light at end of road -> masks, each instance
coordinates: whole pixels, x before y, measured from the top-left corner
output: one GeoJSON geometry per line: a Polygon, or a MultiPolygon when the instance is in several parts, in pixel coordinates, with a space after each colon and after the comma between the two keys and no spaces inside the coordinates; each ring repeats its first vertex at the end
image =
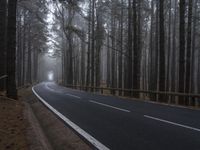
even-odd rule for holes
{"type": "Polygon", "coordinates": [[[54,77],[54,75],[52,71],[48,73],[48,79],[49,81],[53,81],[54,77]]]}

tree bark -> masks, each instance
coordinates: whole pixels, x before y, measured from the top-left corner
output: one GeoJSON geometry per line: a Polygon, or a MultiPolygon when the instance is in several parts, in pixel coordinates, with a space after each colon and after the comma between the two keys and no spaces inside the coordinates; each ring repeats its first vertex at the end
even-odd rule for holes
{"type": "MultiPolygon", "coordinates": [[[[142,2],[134,0],[133,3],[133,34],[134,32],[133,41],[133,53],[134,57],[133,62],[133,69],[134,67],[133,74],[133,89],[140,89],[140,68],[141,50],[140,38],[141,34],[140,19],[141,19],[140,12],[141,11],[140,4],[142,2]]],[[[133,96],[137,98],[139,98],[139,93],[134,93],[133,96]]]]}
{"type": "MultiPolygon", "coordinates": [[[[179,34],[179,41],[180,39],[179,44],[179,92],[183,93],[185,90],[185,0],[181,0],[179,3],[180,7],[179,9],[180,13],[180,17],[179,32],[180,36],[179,34]]],[[[183,103],[183,97],[179,97],[179,101],[180,99],[183,103]]]]}
{"type": "Polygon", "coordinates": [[[92,40],[91,45],[91,86],[95,87],[94,86],[95,80],[94,76],[95,78],[95,6],[96,0],[92,0],[92,28],[91,26],[92,33],[91,42],[92,40]]]}
{"type": "MultiPolygon", "coordinates": [[[[5,0],[0,0],[0,77],[6,74],[6,19],[7,5],[7,1],[5,0]]],[[[1,79],[0,82],[0,91],[5,89],[6,88],[5,86],[5,82],[6,80],[5,79],[1,79]]]]}
{"type": "MultiPolygon", "coordinates": [[[[132,8],[131,10],[132,6],[131,8],[132,4],[131,6],[131,0],[129,0],[128,3],[128,60],[127,64],[128,64],[127,70],[128,68],[127,72],[128,70],[127,74],[128,78],[127,76],[127,87],[128,89],[132,89],[133,88],[132,83],[133,85],[133,70],[132,59],[133,61],[132,57],[133,53],[132,51],[133,49],[132,38],[133,40],[132,35],[132,8]]],[[[130,94],[129,94],[130,96],[132,95],[130,94]]]]}
{"type": "MultiPolygon", "coordinates": [[[[190,73],[191,69],[190,71],[191,67],[191,55],[192,39],[192,22],[193,14],[192,16],[193,12],[193,0],[189,0],[188,16],[188,20],[187,35],[187,48],[186,63],[186,73],[185,88],[185,93],[189,93],[190,91],[190,81],[191,71],[190,73]]],[[[185,102],[188,104],[187,102],[189,101],[185,102]]]]}
{"type": "MultiPolygon", "coordinates": [[[[111,51],[111,86],[112,88],[116,88],[116,73],[115,75],[116,71],[116,53],[114,49],[115,49],[116,43],[116,36],[115,38],[116,34],[116,27],[115,29],[116,25],[116,19],[114,15],[114,8],[112,8],[112,11],[111,15],[112,13],[111,20],[111,34],[112,38],[110,39],[112,39],[111,46],[112,50],[111,51]]],[[[114,90],[110,93],[114,95],[115,93],[115,91],[114,90]]]]}
{"type": "Polygon", "coordinates": [[[17,0],[9,0],[8,5],[8,17],[7,34],[7,76],[8,74],[7,83],[7,96],[10,98],[17,99],[16,79],[16,65],[15,67],[16,59],[16,12],[17,0]]]}
{"type": "Polygon", "coordinates": [[[91,5],[91,0],[89,2],[89,8],[88,23],[88,42],[87,57],[87,74],[86,81],[86,85],[89,86],[91,77],[91,7],[92,3],[91,5]]]}
{"type": "MultiPolygon", "coordinates": [[[[159,91],[165,91],[165,79],[166,81],[165,74],[165,39],[164,22],[164,1],[162,0],[160,0],[159,7],[160,5],[159,10],[159,17],[160,23],[159,21],[160,31],[159,35],[160,39],[160,43],[159,41],[160,46],[159,51],[160,49],[159,56],[160,54],[159,59],[159,63],[160,61],[159,68],[159,91]]],[[[165,97],[162,95],[160,95],[159,98],[160,101],[165,101],[166,97],[165,97]]]]}
{"type": "Polygon", "coordinates": [[[107,37],[107,46],[108,44],[107,51],[107,87],[110,87],[111,85],[111,73],[110,75],[111,70],[111,66],[110,59],[111,61],[110,56],[110,33],[108,30],[107,37]]]}
{"type": "MultiPolygon", "coordinates": [[[[176,37],[177,35],[176,29],[177,23],[177,0],[175,2],[175,7],[174,5],[175,9],[173,23],[173,32],[172,36],[173,40],[172,41],[172,60],[171,64],[172,62],[171,75],[171,91],[175,92],[176,91],[176,87],[177,81],[176,82],[177,70],[176,72],[177,65],[176,61],[177,55],[176,57],[177,51],[176,37]]],[[[174,102],[174,100],[176,99],[172,98],[173,102],[174,102]]]]}
{"type": "MultiPolygon", "coordinates": [[[[122,4],[121,9],[121,10],[120,14],[121,12],[120,16],[121,14],[120,21],[120,47],[119,62],[119,77],[118,88],[122,88],[122,60],[123,62],[122,58],[123,59],[122,55],[123,51],[123,39],[124,41],[123,32],[124,32],[123,28],[123,24],[124,18],[123,20],[124,16],[124,9],[123,11],[124,2],[125,1],[121,0],[121,6],[122,4]]],[[[122,94],[120,90],[119,93],[120,96],[122,94]]]]}

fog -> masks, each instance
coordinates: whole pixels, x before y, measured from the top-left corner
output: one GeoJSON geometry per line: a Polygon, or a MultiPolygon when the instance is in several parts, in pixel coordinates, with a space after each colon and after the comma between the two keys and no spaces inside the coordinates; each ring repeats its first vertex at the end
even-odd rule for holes
{"type": "Polygon", "coordinates": [[[38,78],[39,82],[46,81],[50,81],[59,82],[59,81],[61,78],[61,71],[62,73],[61,68],[62,68],[61,65],[61,58],[59,57],[53,57],[48,53],[44,53],[39,56],[39,63],[38,74],[38,78]]]}
{"type": "MultiPolygon", "coordinates": [[[[55,46],[55,42],[56,35],[53,30],[53,24],[55,23],[55,19],[53,14],[51,14],[55,12],[55,10],[52,3],[48,3],[50,4],[47,6],[49,10],[47,15],[46,22],[48,23],[47,27],[48,31],[48,40],[46,44],[47,46],[47,50],[46,48],[45,53],[41,53],[39,57],[39,62],[38,75],[38,79],[40,82],[43,81],[59,82],[59,81],[61,78],[62,71],[61,70],[61,56],[57,54],[57,50],[55,46]]],[[[49,0],[48,2],[50,2],[49,0]]]]}

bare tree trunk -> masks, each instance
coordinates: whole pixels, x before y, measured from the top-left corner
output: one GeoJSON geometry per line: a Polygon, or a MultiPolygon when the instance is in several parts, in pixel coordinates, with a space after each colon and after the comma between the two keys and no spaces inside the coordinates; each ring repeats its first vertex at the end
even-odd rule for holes
{"type": "Polygon", "coordinates": [[[88,44],[87,59],[87,74],[86,81],[86,85],[89,86],[91,77],[91,67],[90,69],[91,65],[91,0],[89,2],[89,13],[88,18],[89,16],[88,21],[88,44]]]}
{"type": "MultiPolygon", "coordinates": [[[[69,61],[68,60],[69,64],[68,73],[67,78],[68,76],[67,80],[67,84],[72,85],[73,85],[74,81],[73,83],[74,80],[73,75],[74,75],[73,68],[73,42],[72,31],[69,29],[67,37],[68,43],[69,61]]],[[[71,26],[72,24],[73,18],[73,14],[72,10],[73,11],[71,7],[73,6],[69,6],[68,11],[68,18],[69,16],[68,22],[69,20],[68,25],[71,26]]]]}
{"type": "Polygon", "coordinates": [[[133,70],[132,59],[133,61],[132,57],[133,53],[132,52],[133,48],[132,43],[132,8],[131,10],[132,6],[131,8],[132,4],[131,6],[131,0],[129,0],[128,3],[129,7],[128,5],[129,9],[128,7],[128,65],[127,70],[128,68],[127,77],[128,75],[127,80],[127,87],[128,89],[132,89],[133,88],[132,86],[133,78],[132,80],[133,76],[133,70]]]}
{"type": "Polygon", "coordinates": [[[22,76],[22,64],[21,66],[22,62],[22,28],[21,23],[22,25],[21,17],[22,19],[21,13],[22,12],[18,11],[19,17],[18,15],[17,28],[17,85],[18,87],[22,86],[22,80],[21,82],[22,78],[21,78],[22,76]]]}
{"type": "MultiPolygon", "coordinates": [[[[193,23],[192,32],[193,32],[192,35],[193,33],[192,38],[192,56],[191,61],[192,59],[191,71],[190,69],[191,73],[190,86],[190,91],[191,93],[195,93],[199,92],[197,90],[197,86],[198,86],[196,81],[198,74],[197,63],[196,64],[197,60],[196,57],[198,49],[197,51],[196,48],[196,34],[197,20],[196,15],[197,17],[197,9],[198,5],[197,4],[198,0],[195,0],[194,5],[195,6],[194,11],[193,23]]],[[[195,100],[193,100],[193,104],[196,105],[197,105],[198,101],[197,103],[198,99],[195,100]]]]}
{"type": "MultiPolygon", "coordinates": [[[[191,71],[190,73],[191,69],[191,55],[192,39],[192,22],[193,14],[192,16],[193,12],[193,0],[189,0],[188,16],[188,20],[187,35],[187,48],[186,63],[186,72],[185,87],[185,93],[189,93],[190,91],[190,83],[191,71]]],[[[186,105],[188,105],[189,104],[187,99],[186,101],[186,105]]]]}
{"type": "MultiPolygon", "coordinates": [[[[175,7],[174,5],[175,9],[173,23],[173,30],[172,39],[173,37],[172,44],[172,58],[171,65],[172,63],[171,74],[171,91],[175,92],[176,90],[176,77],[178,72],[176,70],[177,66],[176,63],[177,65],[176,61],[177,55],[176,57],[177,49],[176,38],[176,34],[177,18],[177,0],[175,2],[175,7]]],[[[174,97],[172,98],[173,102],[175,102],[174,99],[175,101],[174,97]]]]}
{"type": "MultiPolygon", "coordinates": [[[[124,16],[124,9],[123,11],[124,2],[125,1],[121,0],[121,6],[122,4],[121,8],[121,12],[120,16],[121,14],[120,23],[120,47],[119,62],[119,79],[118,88],[122,88],[122,62],[123,56],[122,58],[123,48],[123,39],[124,41],[123,34],[124,30],[123,29],[123,24],[124,18],[123,20],[124,16]]],[[[119,93],[120,96],[122,94],[120,90],[119,93]]]]}
{"type": "MultiPolygon", "coordinates": [[[[180,23],[179,32],[180,36],[179,43],[180,41],[179,49],[180,47],[179,51],[179,55],[180,53],[179,58],[179,92],[183,93],[185,89],[185,7],[186,9],[185,4],[185,0],[181,0],[179,3],[180,7],[180,23]]],[[[183,104],[184,97],[183,99],[183,97],[179,97],[179,101],[183,101],[180,103],[183,104]]]]}
{"type": "Polygon", "coordinates": [[[33,82],[37,82],[38,78],[38,56],[39,58],[38,54],[38,50],[36,48],[32,48],[34,49],[33,54],[33,82]]]}
{"type": "MultiPolygon", "coordinates": [[[[115,66],[116,58],[116,53],[114,49],[115,49],[116,39],[116,28],[115,30],[116,24],[116,19],[114,15],[113,15],[114,13],[112,12],[111,25],[111,28],[112,32],[111,30],[112,41],[111,46],[112,44],[111,48],[112,46],[111,57],[112,57],[111,60],[111,67],[112,65],[111,71],[112,69],[111,76],[111,86],[112,88],[116,88],[116,73],[115,75],[116,69],[116,64],[115,66]]],[[[115,91],[112,91],[112,94],[115,94],[115,91]]],[[[112,8],[112,10],[113,11],[114,8],[112,8]]]]}
{"type": "MultiPolygon", "coordinates": [[[[169,0],[169,13],[168,28],[168,44],[167,51],[168,49],[167,56],[167,63],[166,78],[166,91],[171,91],[171,83],[170,85],[171,81],[171,69],[172,63],[171,63],[173,55],[172,57],[172,53],[171,40],[172,37],[171,34],[171,25],[172,23],[171,18],[172,14],[171,12],[172,4],[171,0],[169,0]]],[[[168,95],[168,103],[170,103],[171,99],[170,95],[169,97],[168,95]]]]}
{"type": "Polygon", "coordinates": [[[16,60],[16,12],[17,0],[9,0],[8,5],[8,19],[7,34],[8,32],[7,39],[7,76],[8,74],[7,83],[7,96],[10,98],[17,99],[16,79],[16,68],[15,64],[16,60]]]}
{"type": "MultiPolygon", "coordinates": [[[[0,3],[0,19],[1,17],[0,22],[0,77],[6,74],[6,16],[7,8],[6,10],[7,6],[6,8],[7,4],[7,1],[5,0],[1,0],[0,3]]],[[[5,86],[5,82],[6,80],[5,79],[1,79],[0,82],[0,91],[5,89],[6,88],[5,86]]]]}
{"type": "Polygon", "coordinates": [[[96,35],[95,33],[96,39],[96,58],[95,56],[96,60],[96,74],[95,72],[96,76],[96,86],[99,87],[101,83],[100,82],[101,78],[100,65],[101,65],[100,58],[101,51],[103,43],[104,35],[103,23],[103,19],[101,14],[102,12],[101,7],[98,6],[96,12],[96,23],[97,21],[96,30],[96,35]]]}
{"type": "Polygon", "coordinates": [[[111,69],[110,64],[111,66],[110,59],[111,61],[110,54],[110,34],[108,30],[107,37],[107,43],[108,47],[107,48],[107,87],[110,87],[111,85],[111,76],[110,75],[111,69]]]}
{"type": "Polygon", "coordinates": [[[94,85],[95,81],[95,77],[94,79],[95,75],[95,6],[96,0],[92,0],[92,37],[91,41],[92,39],[91,46],[91,86],[96,86],[94,85]]]}
{"type": "Polygon", "coordinates": [[[23,38],[22,49],[22,85],[26,84],[25,83],[25,76],[26,72],[25,74],[26,70],[25,64],[26,62],[25,63],[26,55],[26,40],[27,42],[26,37],[27,28],[25,24],[27,24],[26,12],[27,11],[23,10],[24,23],[23,28],[23,36],[22,40],[23,38]]]}
{"type": "MultiPolygon", "coordinates": [[[[149,83],[150,81],[149,85],[149,89],[152,90],[153,88],[153,80],[152,80],[153,78],[154,60],[155,62],[154,57],[154,45],[153,47],[154,43],[153,45],[154,41],[153,43],[154,33],[153,35],[154,29],[153,31],[154,27],[153,29],[154,25],[153,27],[154,23],[154,1],[152,0],[151,3],[151,19],[150,30],[150,34],[149,49],[149,57],[150,55],[149,64],[149,69],[150,67],[149,72],[149,83]]],[[[150,94],[150,98],[151,100],[155,99],[152,97],[154,96],[150,94]]]]}
{"type": "Polygon", "coordinates": [[[28,26],[28,42],[27,40],[28,44],[27,42],[28,46],[28,53],[27,68],[27,83],[32,84],[32,55],[31,40],[31,32],[30,23],[28,26]]]}
{"type": "MultiPolygon", "coordinates": [[[[156,23],[155,28],[155,48],[153,50],[152,55],[151,70],[151,75],[150,82],[151,90],[156,91],[157,91],[158,77],[158,59],[159,43],[159,10],[158,12],[159,5],[158,3],[160,2],[156,1],[156,17],[155,21],[156,19],[155,23],[156,21],[155,25],[156,23]]],[[[156,101],[157,99],[156,95],[152,95],[150,96],[151,100],[156,101]]]]}
{"type": "MultiPolygon", "coordinates": [[[[133,41],[134,45],[133,46],[133,53],[134,57],[133,61],[133,69],[134,67],[133,74],[133,89],[140,89],[140,72],[141,64],[140,66],[141,52],[141,44],[140,40],[141,34],[141,29],[140,24],[141,26],[140,19],[141,21],[140,10],[141,12],[140,3],[142,2],[134,0],[133,3],[133,34],[134,32],[133,41]],[[137,9],[137,5],[138,3],[138,7],[137,9]]],[[[134,93],[133,96],[137,98],[139,98],[139,93],[134,93]]]]}
{"type": "Polygon", "coordinates": [[[68,41],[69,43],[68,42],[69,46],[68,48],[70,49],[68,49],[69,53],[69,64],[68,77],[67,82],[69,85],[73,85],[73,52],[72,48],[73,49],[72,42],[72,38],[71,34],[73,33],[69,33],[68,41]]]}
{"type": "Polygon", "coordinates": [[[85,48],[85,44],[82,40],[81,45],[81,85],[84,86],[85,86],[85,50],[86,52],[85,48]]]}
{"type": "MultiPolygon", "coordinates": [[[[162,0],[160,0],[159,7],[160,5],[159,10],[159,14],[160,24],[159,22],[160,27],[160,31],[159,38],[160,36],[160,40],[159,44],[160,42],[159,62],[160,62],[159,67],[159,91],[165,91],[165,79],[166,81],[165,72],[165,39],[164,22],[164,1],[162,0]]],[[[159,98],[160,101],[165,101],[166,99],[166,97],[162,95],[160,95],[159,98]]]]}

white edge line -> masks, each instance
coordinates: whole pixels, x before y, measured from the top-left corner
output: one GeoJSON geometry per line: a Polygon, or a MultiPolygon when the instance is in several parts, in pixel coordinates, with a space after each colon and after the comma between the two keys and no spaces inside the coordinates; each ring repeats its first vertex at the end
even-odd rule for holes
{"type": "Polygon", "coordinates": [[[81,97],[74,95],[70,94],[66,94],[64,95],[70,96],[76,98],[81,99],[81,97]]]}
{"type": "Polygon", "coordinates": [[[95,147],[100,150],[111,150],[108,148],[97,140],[82,129],[78,126],[63,115],[55,109],[50,105],[42,98],[38,95],[34,89],[34,87],[32,87],[32,90],[34,94],[38,97],[41,102],[45,105],[54,113],[58,116],[73,129],[79,134],[83,137],[95,147]]]}
{"type": "Polygon", "coordinates": [[[108,107],[122,111],[130,113],[130,111],[125,109],[120,108],[109,105],[101,103],[91,100],[89,101],[92,103],[93,103],[107,107],[108,107]]]}
{"type": "Polygon", "coordinates": [[[146,115],[144,115],[144,117],[158,121],[170,124],[181,127],[192,130],[200,132],[200,129],[192,127],[185,125],[184,125],[177,123],[169,121],[162,119],[161,119],[154,117],[146,115]]]}

